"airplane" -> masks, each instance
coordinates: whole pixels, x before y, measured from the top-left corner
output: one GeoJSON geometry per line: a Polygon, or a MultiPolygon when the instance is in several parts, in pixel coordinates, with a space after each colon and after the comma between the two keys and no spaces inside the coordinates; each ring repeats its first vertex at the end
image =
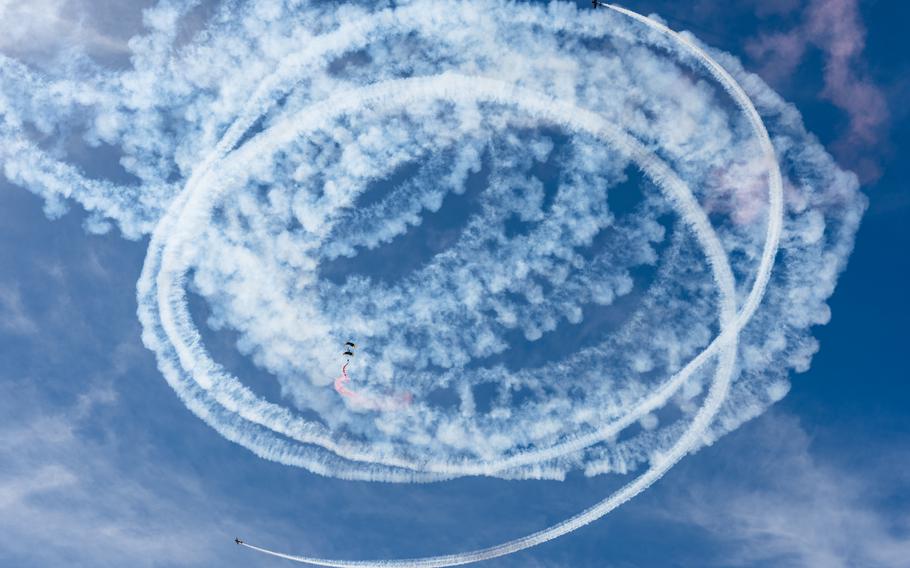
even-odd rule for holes
{"type": "Polygon", "coordinates": [[[244,544],[244,541],[240,539],[239,540],[239,537],[234,539],[235,543],[238,545],[244,544]]]}

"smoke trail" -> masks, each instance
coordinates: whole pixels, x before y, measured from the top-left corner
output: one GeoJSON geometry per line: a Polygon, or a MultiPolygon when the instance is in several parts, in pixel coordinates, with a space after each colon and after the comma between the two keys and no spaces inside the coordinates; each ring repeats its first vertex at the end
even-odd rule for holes
{"type": "Polygon", "coordinates": [[[476,552],[418,559],[358,562],[269,554],[325,566],[447,566],[494,558],[550,540],[595,520],[640,493],[688,454],[755,416],[786,393],[789,370],[805,370],[816,347],[809,328],[828,319],[827,299],[848,256],[864,205],[853,176],[840,170],[804,129],[796,112],[728,55],[713,52],[655,21],[620,7],[578,13],[572,4],[534,6],[473,1],[438,5],[420,0],[393,8],[309,5],[285,8],[269,2],[229,3],[188,42],[181,23],[195,2],[166,1],[145,13],[149,34],[132,40],[133,70],[72,76],[73,64],[41,74],[13,60],[0,59],[0,153],[6,178],[45,197],[49,215],[61,214],[68,199],[90,211],[87,228],[100,233],[114,221],[126,237],[152,236],[137,289],[144,343],[156,354],[162,374],[189,409],[223,435],[264,458],[344,479],[425,482],[475,474],[520,479],[561,478],[571,470],[634,476],[619,491],[557,526],[476,552]],[[279,381],[288,398],[280,404],[265,399],[214,361],[188,308],[188,292],[203,296],[211,309],[210,325],[238,331],[242,350],[279,381]],[[87,145],[117,147],[128,184],[92,178],[69,161],[65,149],[40,143],[76,131],[87,145]],[[357,394],[330,378],[341,340],[365,337],[357,394]],[[579,329],[600,312],[619,319],[571,352],[552,347],[565,329],[579,329]],[[433,234],[432,218],[458,201],[471,204],[457,228],[433,234]],[[639,199],[629,206],[618,205],[640,172],[639,199]],[[412,393],[407,405],[381,403],[397,395],[359,393],[412,393]],[[450,392],[458,403],[440,406],[432,401],[436,392],[450,392]],[[400,262],[369,263],[394,248],[400,262]],[[535,362],[512,353],[543,353],[535,362]]]}
{"type": "MultiPolygon", "coordinates": [[[[495,546],[471,552],[443,556],[395,561],[343,561],[288,555],[249,545],[244,545],[261,552],[307,564],[339,567],[362,566],[381,566],[440,567],[466,564],[503,556],[538,545],[573,531],[596,520],[630,499],[648,487],[697,445],[726,396],[735,358],[737,333],[748,321],[764,294],[780,235],[782,207],[782,183],[773,148],[764,125],[748,97],[731,76],[702,51],[660,24],[623,9],[615,9],[681,41],[689,49],[710,69],[713,76],[720,81],[747,115],[754,132],[758,136],[769,174],[771,212],[768,225],[765,249],[755,282],[742,310],[734,323],[734,310],[732,275],[722,248],[714,241],[702,236],[703,240],[709,240],[705,250],[713,267],[723,263],[722,275],[714,275],[721,292],[723,307],[721,311],[722,332],[710,346],[719,345],[726,347],[718,363],[717,376],[706,401],[688,429],[670,451],[656,459],[645,473],[596,505],[569,519],[539,532],[495,546]]],[[[694,231],[700,235],[711,230],[706,220],[690,222],[694,231]]],[[[698,354],[705,359],[711,355],[710,347],[698,354]]],[[[653,173],[653,177],[665,181],[653,173]]]]}

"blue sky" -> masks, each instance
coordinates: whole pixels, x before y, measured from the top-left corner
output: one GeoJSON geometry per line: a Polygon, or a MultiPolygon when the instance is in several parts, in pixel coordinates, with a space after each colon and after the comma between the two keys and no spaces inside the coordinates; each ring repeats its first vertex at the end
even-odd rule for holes
{"type": "MultiPolygon", "coordinates": [[[[393,484],[338,480],[265,460],[228,441],[190,412],[163,379],[154,354],[143,346],[135,293],[150,237],[127,241],[116,230],[104,235],[87,234],[81,206],[52,221],[45,216],[43,199],[5,179],[0,190],[0,361],[0,535],[0,566],[278,566],[286,563],[232,545],[233,536],[290,553],[357,559],[421,556],[483,547],[539,530],[592,505],[618,486],[615,478],[570,473],[564,482],[470,477],[432,484],[393,484]]],[[[602,519],[554,541],[486,564],[492,566],[895,566],[910,553],[908,447],[906,334],[908,261],[910,197],[903,153],[910,143],[910,129],[902,103],[908,89],[905,35],[899,27],[910,9],[893,2],[831,2],[849,21],[834,40],[814,32],[820,3],[788,1],[725,3],[703,0],[686,6],[667,2],[629,3],[637,12],[659,12],[673,29],[688,28],[707,43],[735,54],[799,109],[807,126],[844,166],[858,170],[869,205],[847,266],[829,303],[833,319],[811,331],[822,344],[808,371],[793,375],[790,393],[764,413],[687,458],[645,492],[602,519]],[[837,39],[854,44],[864,28],[864,48],[849,60],[836,61],[831,50],[837,39]],[[858,82],[880,96],[887,113],[869,112],[877,98],[856,105],[858,82]],[[847,78],[825,75],[842,64],[847,78]]],[[[40,31],[0,45],[4,54],[40,67],[73,41],[105,65],[124,66],[123,39],[139,31],[143,4],[48,1],[46,8],[65,20],[83,17],[83,27],[68,26],[0,4],[0,17],[40,31]]],[[[212,356],[272,397],[280,396],[275,380],[236,349],[234,332],[202,328],[212,356]]],[[[446,246],[451,224],[471,207],[471,192],[422,228],[427,251],[413,238],[401,256],[420,257],[446,246]]],[[[113,179],[122,174],[106,152],[90,148],[73,160],[92,176],[113,179]]],[[[340,266],[338,270],[397,271],[375,264],[340,266]]],[[[190,304],[200,322],[210,310],[201,299],[190,304]]],[[[190,16],[205,21],[206,8],[190,16]]]]}

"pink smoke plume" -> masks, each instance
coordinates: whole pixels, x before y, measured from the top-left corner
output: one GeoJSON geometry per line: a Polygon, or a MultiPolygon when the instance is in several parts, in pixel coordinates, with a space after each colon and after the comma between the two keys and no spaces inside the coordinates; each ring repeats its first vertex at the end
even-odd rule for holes
{"type": "Polygon", "coordinates": [[[373,410],[385,412],[400,410],[407,407],[411,404],[412,398],[411,392],[392,396],[380,397],[365,396],[348,388],[347,385],[350,382],[350,378],[346,370],[349,363],[345,363],[342,368],[342,375],[337,378],[334,383],[335,390],[343,397],[349,400],[354,407],[366,410],[373,410]]]}
{"type": "Polygon", "coordinates": [[[882,90],[867,77],[862,64],[862,56],[865,45],[866,33],[856,0],[810,0],[802,15],[802,22],[791,30],[782,33],[762,35],[747,45],[748,53],[762,64],[762,75],[773,83],[782,81],[794,73],[810,47],[822,50],[825,59],[824,88],[819,95],[847,113],[849,121],[848,131],[832,144],[832,149],[839,159],[854,169],[864,182],[873,181],[881,175],[880,166],[870,154],[877,152],[884,137],[889,114],[886,98],[882,90]]]}

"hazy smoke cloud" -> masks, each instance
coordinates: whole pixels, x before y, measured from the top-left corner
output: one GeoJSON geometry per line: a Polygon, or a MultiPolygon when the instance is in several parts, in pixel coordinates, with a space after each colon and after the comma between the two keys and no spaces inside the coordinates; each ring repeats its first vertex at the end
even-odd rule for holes
{"type": "Polygon", "coordinates": [[[411,2],[395,9],[275,2],[228,3],[190,40],[183,25],[194,4],[172,1],[144,13],[148,34],[130,40],[134,69],[118,74],[67,67],[43,76],[13,59],[0,59],[0,156],[6,177],[44,197],[51,217],[75,200],[90,212],[86,228],[101,233],[114,224],[129,238],[152,235],[138,293],[144,343],[155,352],[165,377],[190,409],[226,437],[269,459],[336,477],[403,482],[440,480],[463,475],[561,479],[567,472],[638,474],[620,491],[566,523],[486,551],[402,563],[436,567],[505,554],[568,532],[608,512],[647,487],[678,460],[760,413],[788,391],[788,372],[806,370],[817,345],[809,329],[828,320],[827,300],[844,265],[864,206],[854,175],[843,172],[804,129],[797,112],[728,55],[708,56],[697,44],[627,12],[577,13],[574,5],[528,6],[481,2],[411,2]],[[240,349],[277,378],[286,401],[268,401],[213,360],[187,306],[187,287],[209,301],[212,327],[238,331],[240,349]],[[88,175],[69,161],[66,147],[46,144],[74,134],[89,147],[117,149],[125,183],[88,175]],[[399,246],[461,195],[472,207],[456,228],[399,246]],[[339,347],[350,337],[366,345],[347,372],[361,399],[340,397],[332,386],[340,371],[339,347]],[[566,351],[558,334],[590,324],[594,314],[612,314],[617,326],[593,326],[594,341],[566,351]],[[358,272],[372,257],[398,245],[396,266],[358,272]],[[531,361],[524,355],[553,339],[564,351],[531,361]]]}

